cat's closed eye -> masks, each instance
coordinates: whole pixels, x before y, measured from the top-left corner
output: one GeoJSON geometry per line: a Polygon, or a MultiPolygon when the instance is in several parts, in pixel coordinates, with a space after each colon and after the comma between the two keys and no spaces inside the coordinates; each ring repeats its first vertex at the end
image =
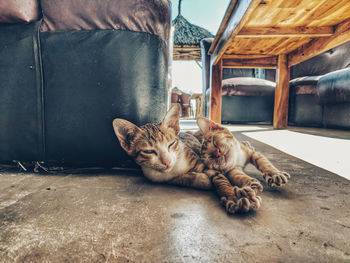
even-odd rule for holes
{"type": "Polygon", "coordinates": [[[174,145],[176,141],[173,141],[173,142],[169,144],[168,149],[169,149],[174,145]]]}
{"type": "Polygon", "coordinates": [[[217,142],[216,144],[215,140],[213,136],[212,141],[213,144],[216,148],[217,146],[217,142]]]}
{"type": "Polygon", "coordinates": [[[153,154],[157,155],[157,152],[153,150],[142,150],[143,153],[148,154],[153,154]]]}

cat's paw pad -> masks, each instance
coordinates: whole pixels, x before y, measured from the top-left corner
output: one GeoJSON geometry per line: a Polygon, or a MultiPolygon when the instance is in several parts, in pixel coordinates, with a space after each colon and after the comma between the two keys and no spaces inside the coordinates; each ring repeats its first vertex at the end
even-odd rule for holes
{"type": "Polygon", "coordinates": [[[249,186],[240,187],[234,186],[233,189],[235,197],[239,199],[240,198],[245,197],[249,198],[255,196],[256,194],[254,190],[249,186]]]}
{"type": "Polygon", "coordinates": [[[264,173],[263,176],[268,185],[272,187],[280,187],[286,184],[291,177],[288,173],[280,171],[276,172],[278,173],[264,173]]]}
{"type": "MultiPolygon", "coordinates": [[[[235,186],[233,189],[234,190],[235,198],[239,200],[244,198],[248,199],[250,203],[250,207],[256,209],[260,208],[262,200],[261,197],[257,196],[257,191],[251,187],[250,186],[240,187],[235,186]]],[[[262,190],[262,185],[261,188],[262,190]]]]}
{"type": "Polygon", "coordinates": [[[236,213],[239,209],[239,207],[237,203],[237,200],[234,198],[221,197],[221,204],[224,206],[227,213],[232,214],[236,213]]]}
{"type": "Polygon", "coordinates": [[[251,209],[252,208],[255,210],[260,208],[262,203],[262,200],[260,196],[257,196],[253,197],[250,201],[251,205],[251,209]]]}
{"type": "Polygon", "coordinates": [[[259,209],[262,203],[262,200],[260,196],[256,196],[254,192],[254,195],[246,197],[242,197],[238,198],[235,196],[225,197],[221,197],[221,203],[225,208],[226,212],[230,214],[234,214],[238,212],[247,212],[252,209],[254,210],[259,209]]]}
{"type": "Polygon", "coordinates": [[[251,209],[249,208],[253,208],[253,206],[249,199],[244,197],[242,198],[240,198],[237,202],[238,210],[242,212],[247,212],[251,209]]]}
{"type": "Polygon", "coordinates": [[[256,194],[263,191],[263,187],[259,181],[255,179],[253,180],[251,180],[250,184],[249,182],[249,186],[256,192],[256,194]]]}

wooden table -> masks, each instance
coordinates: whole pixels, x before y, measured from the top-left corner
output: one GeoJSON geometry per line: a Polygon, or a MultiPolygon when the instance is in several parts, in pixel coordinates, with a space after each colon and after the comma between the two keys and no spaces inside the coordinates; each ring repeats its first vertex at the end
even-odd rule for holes
{"type": "Polygon", "coordinates": [[[211,87],[210,118],[217,122],[221,123],[221,112],[222,68],[276,68],[276,83],[274,113],[274,119],[273,124],[274,128],[286,128],[288,121],[288,110],[290,67],[346,42],[350,40],[350,0],[231,0],[209,52],[211,56],[211,87]]]}

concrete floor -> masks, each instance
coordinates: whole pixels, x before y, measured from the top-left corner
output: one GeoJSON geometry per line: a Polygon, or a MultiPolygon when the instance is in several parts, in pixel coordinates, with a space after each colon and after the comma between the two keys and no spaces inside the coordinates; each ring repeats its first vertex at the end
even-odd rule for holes
{"type": "MultiPolygon", "coordinates": [[[[257,212],[228,216],[219,204],[215,194],[211,192],[150,183],[139,172],[113,171],[92,173],[47,175],[30,173],[16,173],[0,171],[0,262],[350,262],[350,181],[288,155],[236,132],[236,136],[242,140],[249,140],[256,149],[266,154],[276,166],[291,173],[293,179],[281,190],[270,189],[264,182],[263,205],[257,212]]],[[[260,179],[258,172],[251,165],[246,171],[251,175],[260,179]]]]}

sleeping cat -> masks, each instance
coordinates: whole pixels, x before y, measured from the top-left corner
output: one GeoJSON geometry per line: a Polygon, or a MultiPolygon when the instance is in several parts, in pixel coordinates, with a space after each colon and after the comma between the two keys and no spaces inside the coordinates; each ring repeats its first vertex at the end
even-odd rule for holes
{"type": "MultiPolygon", "coordinates": [[[[282,186],[287,183],[291,176],[288,173],[280,171],[262,154],[258,152],[247,142],[240,142],[235,138],[231,132],[224,127],[216,123],[205,118],[200,117],[196,119],[200,130],[193,135],[202,142],[201,156],[205,164],[208,168],[220,171],[225,174],[233,186],[236,186],[240,188],[248,187],[252,188],[255,192],[257,194],[263,190],[263,187],[258,180],[251,177],[244,173],[243,169],[248,163],[252,163],[257,169],[261,171],[265,180],[269,186],[282,186]]],[[[259,201],[262,199],[257,196],[259,201]]],[[[236,198],[237,194],[233,197],[236,198]]]]}
{"type": "Polygon", "coordinates": [[[161,182],[203,189],[211,189],[213,184],[224,204],[227,212],[234,213],[237,211],[247,211],[251,208],[258,208],[260,204],[253,190],[249,188],[243,188],[235,192],[241,194],[236,196],[233,188],[230,183],[224,175],[217,171],[206,168],[199,156],[201,148],[201,144],[194,136],[184,133],[179,133],[180,129],[179,125],[180,105],[174,104],[169,110],[163,120],[160,124],[147,124],[139,127],[128,121],[123,119],[113,119],[113,126],[115,133],[119,140],[121,147],[140,165],[145,176],[150,180],[154,182],[161,182]]]}

